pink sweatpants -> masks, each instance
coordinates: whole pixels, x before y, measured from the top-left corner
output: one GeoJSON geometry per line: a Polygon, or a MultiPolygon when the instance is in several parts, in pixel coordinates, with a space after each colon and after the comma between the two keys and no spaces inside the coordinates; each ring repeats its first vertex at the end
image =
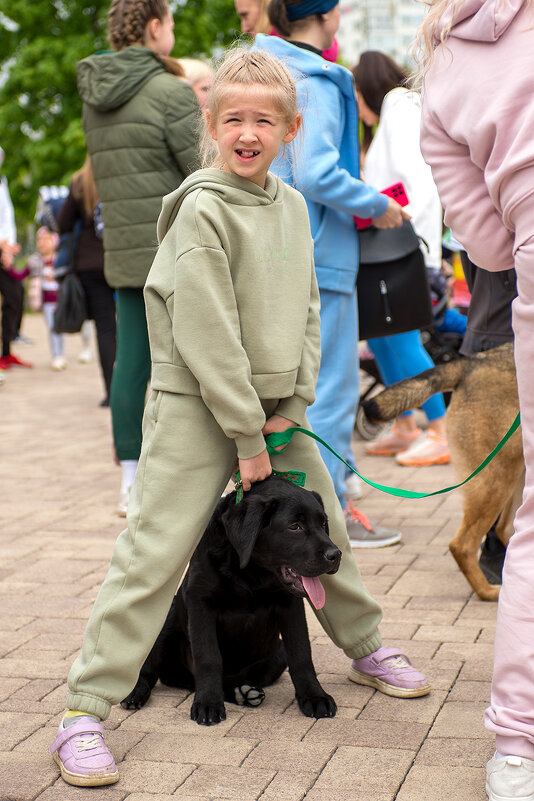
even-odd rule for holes
{"type": "Polygon", "coordinates": [[[515,336],[515,359],[518,383],[526,473],[523,501],[515,519],[515,531],[508,546],[498,609],[491,702],[485,714],[485,727],[496,734],[496,747],[499,752],[534,759],[534,196],[531,195],[517,207],[512,216],[515,232],[515,264],[517,275],[518,297],[513,303],[513,325],[515,336]]]}

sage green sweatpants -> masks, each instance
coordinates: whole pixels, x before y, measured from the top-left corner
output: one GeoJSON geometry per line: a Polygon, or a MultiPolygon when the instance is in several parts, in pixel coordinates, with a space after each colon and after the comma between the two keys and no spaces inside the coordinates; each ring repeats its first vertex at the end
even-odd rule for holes
{"type": "MultiPolygon", "coordinates": [[[[111,705],[121,701],[134,687],[141,667],[161,628],[188,562],[237,463],[235,442],[226,437],[200,397],[153,391],[145,410],[142,451],[128,509],[127,528],[118,536],[108,573],[97,597],[84,637],[82,649],[69,674],[68,708],[107,718],[111,705]]],[[[373,652],[382,644],[378,628],[382,610],[364,588],[348,539],[343,515],[329,474],[312,439],[297,432],[286,450],[271,457],[273,468],[279,470],[299,469],[306,473],[306,487],[321,493],[329,519],[330,536],[342,552],[341,566],[336,574],[320,578],[327,593],[325,607],[316,613],[326,633],[350,658],[358,658],[373,652]]],[[[264,406],[268,417],[275,412],[277,401],[265,401],[264,406]]]]}

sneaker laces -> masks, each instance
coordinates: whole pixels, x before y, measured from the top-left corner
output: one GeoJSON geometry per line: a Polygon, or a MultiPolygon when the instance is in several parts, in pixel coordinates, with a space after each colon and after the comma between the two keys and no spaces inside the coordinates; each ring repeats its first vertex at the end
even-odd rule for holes
{"type": "Polygon", "coordinates": [[[101,737],[98,733],[94,733],[96,734],[90,735],[80,736],[75,739],[74,743],[78,751],[84,751],[93,750],[101,746],[101,737]]]}
{"type": "Polygon", "coordinates": [[[395,670],[400,670],[412,667],[411,664],[407,659],[407,658],[400,655],[396,656],[387,657],[379,662],[395,670]]]}
{"type": "Polygon", "coordinates": [[[350,498],[344,511],[344,515],[349,518],[351,522],[354,521],[359,522],[369,531],[373,530],[369,520],[365,514],[364,514],[355,507],[353,502],[350,498]]]}

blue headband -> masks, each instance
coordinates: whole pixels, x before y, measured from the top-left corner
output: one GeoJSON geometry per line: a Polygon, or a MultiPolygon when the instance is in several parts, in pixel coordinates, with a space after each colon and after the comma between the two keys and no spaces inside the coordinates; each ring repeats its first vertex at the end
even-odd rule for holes
{"type": "Polygon", "coordinates": [[[310,16],[314,14],[322,14],[327,13],[331,10],[338,4],[339,0],[303,0],[302,2],[291,4],[292,5],[285,4],[285,6],[287,17],[290,22],[310,16]]]}

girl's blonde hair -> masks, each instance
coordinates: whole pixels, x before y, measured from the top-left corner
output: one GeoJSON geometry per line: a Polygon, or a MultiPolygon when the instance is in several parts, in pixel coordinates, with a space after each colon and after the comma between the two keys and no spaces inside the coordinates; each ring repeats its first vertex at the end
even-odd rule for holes
{"type": "MultiPolygon", "coordinates": [[[[295,82],[286,66],[278,59],[263,50],[251,51],[240,48],[230,51],[215,73],[205,108],[209,112],[210,124],[215,124],[221,104],[228,90],[237,85],[262,85],[270,94],[272,100],[279,109],[288,125],[299,115],[295,82]]],[[[211,136],[206,121],[204,121],[201,144],[202,166],[221,166],[221,161],[216,145],[211,136]]]]}
{"type": "Polygon", "coordinates": [[[143,45],[146,26],[151,19],[157,19],[163,21],[170,11],[168,0],[113,0],[108,15],[108,37],[114,50],[119,51],[131,45],[143,45]]]}
{"type": "Polygon", "coordinates": [[[72,195],[82,204],[85,214],[88,219],[92,219],[96,205],[99,199],[99,196],[94,177],[91,161],[88,154],[83,165],[72,177],[72,195]]]}
{"type": "Polygon", "coordinates": [[[187,58],[181,58],[177,60],[183,70],[186,79],[191,85],[196,83],[198,81],[212,76],[213,70],[209,64],[199,59],[187,58]]]}

